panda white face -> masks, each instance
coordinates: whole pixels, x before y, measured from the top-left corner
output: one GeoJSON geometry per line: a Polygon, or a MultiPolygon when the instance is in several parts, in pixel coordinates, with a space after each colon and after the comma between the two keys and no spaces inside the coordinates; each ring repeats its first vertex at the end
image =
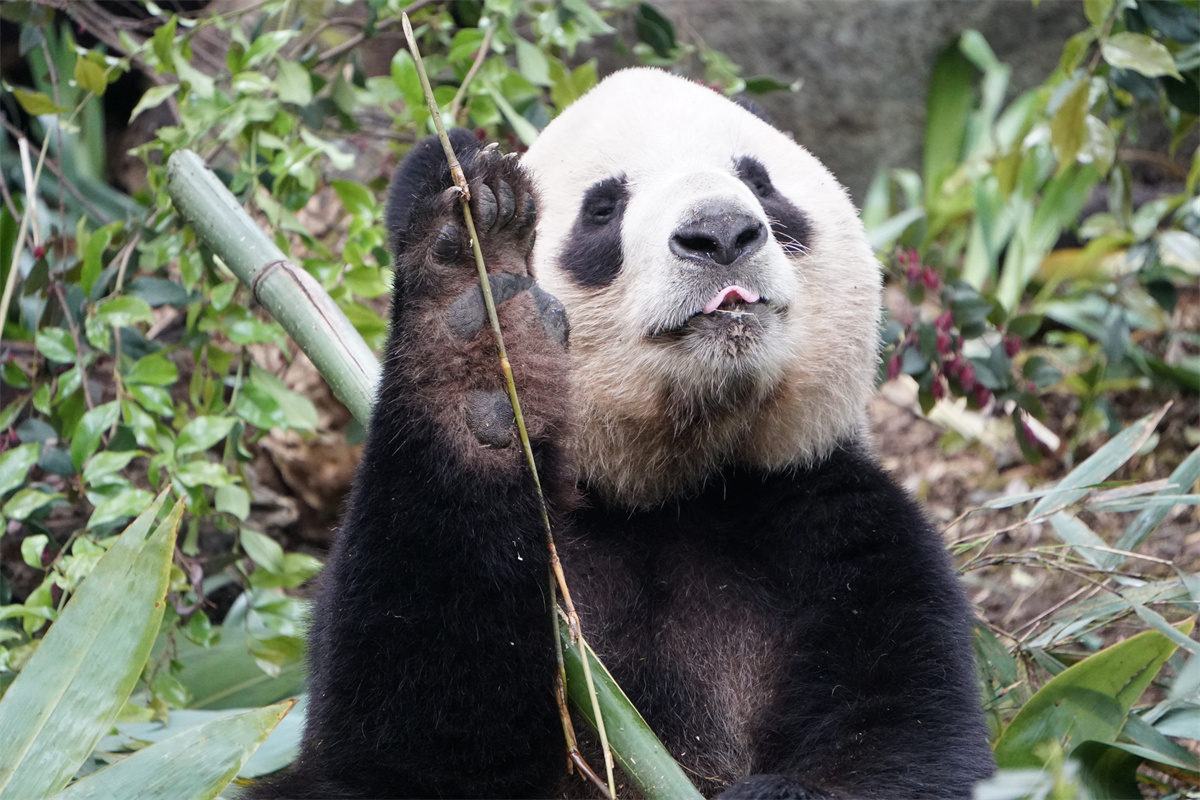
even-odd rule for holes
{"type": "Polygon", "coordinates": [[[614,74],[558,116],[521,160],[537,186],[540,214],[532,265],[539,282],[564,303],[570,320],[576,402],[581,414],[576,456],[588,483],[617,499],[641,506],[693,487],[720,466],[734,464],[777,468],[812,460],[855,433],[872,387],[877,353],[880,275],[855,211],[843,189],[816,159],[775,128],[712,90],[658,70],[636,69],[614,74]]]}

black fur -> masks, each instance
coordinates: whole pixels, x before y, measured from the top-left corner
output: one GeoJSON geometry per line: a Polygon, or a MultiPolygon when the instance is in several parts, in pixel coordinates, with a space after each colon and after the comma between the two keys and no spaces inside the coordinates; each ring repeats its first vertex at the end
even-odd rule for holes
{"type": "Polygon", "coordinates": [[[813,233],[808,217],[782,194],[776,190],[764,165],[756,159],[747,156],[737,160],[735,164],[736,173],[754,192],[771,222],[772,230],[777,240],[787,249],[793,252],[799,249],[808,247],[813,233]]]}
{"type": "MultiPolygon", "coordinates": [[[[586,491],[577,509],[559,445],[568,428],[561,305],[521,280],[505,279],[517,291],[500,310],[566,568],[587,633],[623,687],[675,756],[699,770],[702,789],[730,800],[808,798],[961,798],[992,768],[973,680],[968,633],[971,616],[938,538],[909,498],[851,444],[813,466],[773,473],[727,468],[699,493],[644,512],[607,504],[586,491]],[[759,680],[746,687],[743,666],[759,680]]],[[[322,577],[310,635],[309,713],[301,755],[291,773],[252,788],[250,797],[538,797],[589,792],[576,777],[566,784],[562,737],[554,702],[554,649],[547,597],[547,555],[539,514],[519,449],[493,430],[507,424],[490,363],[495,347],[485,326],[465,342],[452,305],[470,289],[469,247],[448,247],[445,229],[457,219],[441,152],[428,140],[417,146],[400,167],[389,198],[388,223],[397,263],[390,336],[377,404],[347,516],[322,577]]],[[[515,164],[480,151],[472,136],[454,133],[456,146],[479,202],[491,194],[497,228],[482,239],[491,270],[522,276],[533,210],[526,182],[515,164]],[[505,227],[504,185],[513,191],[515,222],[505,227]]],[[[619,226],[626,188],[618,179],[600,184],[576,224],[594,233],[584,251],[564,255],[581,284],[602,287],[620,271],[619,226]]],[[[795,237],[806,222],[768,195],[762,199],[795,237]]]]}
{"type": "Polygon", "coordinates": [[[610,178],[598,182],[587,190],[568,241],[568,247],[560,257],[560,266],[581,286],[596,289],[608,286],[617,277],[623,264],[622,243],[622,223],[628,192],[624,178],[610,178]]]}
{"type": "Polygon", "coordinates": [[[970,613],[940,541],[910,499],[866,457],[846,447],[815,467],[782,473],[728,470],[696,497],[640,513],[598,504],[577,514],[567,558],[586,631],[593,631],[608,667],[674,755],[695,750],[697,734],[709,739],[714,722],[662,632],[694,622],[681,617],[698,597],[733,616],[719,625],[736,630],[747,606],[768,619],[784,643],[776,686],[762,686],[775,695],[755,729],[754,777],[732,786],[722,797],[731,800],[799,797],[906,798],[964,798],[992,766],[975,690],[969,635],[970,613]]]}

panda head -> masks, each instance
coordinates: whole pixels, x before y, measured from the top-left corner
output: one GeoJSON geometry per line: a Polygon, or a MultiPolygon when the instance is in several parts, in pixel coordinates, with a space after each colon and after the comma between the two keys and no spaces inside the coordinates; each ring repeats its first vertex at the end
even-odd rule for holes
{"type": "Polygon", "coordinates": [[[532,269],[542,285],[564,303],[571,324],[572,384],[580,420],[573,447],[581,481],[610,501],[643,507],[692,492],[724,466],[778,469],[814,462],[842,443],[862,436],[863,411],[872,390],[878,354],[880,271],[848,195],[816,158],[761,118],[706,87],[655,69],[630,69],[612,75],[553,120],[521,160],[535,182],[540,203],[532,269]]]}

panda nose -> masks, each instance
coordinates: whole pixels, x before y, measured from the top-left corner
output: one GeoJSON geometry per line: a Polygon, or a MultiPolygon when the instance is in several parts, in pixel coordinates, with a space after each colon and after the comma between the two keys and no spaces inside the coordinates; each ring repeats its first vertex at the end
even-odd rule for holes
{"type": "Polygon", "coordinates": [[[689,221],[680,227],[672,234],[669,244],[670,250],[678,256],[685,259],[724,266],[728,266],[756,251],[767,239],[767,230],[759,220],[743,212],[711,213],[689,221]]]}

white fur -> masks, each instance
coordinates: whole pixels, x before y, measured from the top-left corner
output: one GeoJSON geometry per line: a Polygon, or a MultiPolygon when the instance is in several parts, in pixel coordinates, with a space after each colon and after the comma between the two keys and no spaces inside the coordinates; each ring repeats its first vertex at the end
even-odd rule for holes
{"type": "Polygon", "coordinates": [[[864,409],[873,389],[878,347],[880,271],[848,194],[821,163],[787,136],[711,89],[655,69],[630,69],[612,75],[561,114],[522,158],[538,189],[540,215],[532,266],[541,284],[564,303],[571,325],[574,403],[581,415],[573,448],[584,479],[613,500],[643,507],[694,489],[723,465],[739,465],[778,469],[818,460],[841,440],[861,438],[864,409]],[[754,289],[789,309],[760,344],[738,355],[649,340],[647,331],[681,324],[707,301],[693,265],[669,252],[670,235],[695,207],[716,199],[769,222],[756,198],[734,172],[735,158],[751,155],[766,167],[777,190],[808,216],[813,234],[803,253],[771,238],[747,265],[754,289]],[[624,175],[630,196],[622,225],[624,264],[614,283],[599,290],[580,287],[556,265],[587,189],[600,180],[624,175]]]}

